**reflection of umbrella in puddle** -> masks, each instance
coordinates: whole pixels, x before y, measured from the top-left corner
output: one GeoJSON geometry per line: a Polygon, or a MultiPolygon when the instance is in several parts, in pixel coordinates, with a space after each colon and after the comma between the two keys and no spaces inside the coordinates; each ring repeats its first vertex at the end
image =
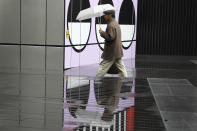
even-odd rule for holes
{"type": "Polygon", "coordinates": [[[88,84],[84,85],[81,86],[80,84],[79,86],[75,88],[71,88],[66,90],[66,102],[69,103],[64,105],[66,108],[66,106],[69,107],[69,111],[71,115],[75,118],[76,118],[75,112],[76,112],[78,108],[82,109],[86,109],[86,104],[88,103],[89,93],[90,85],[88,84]]]}

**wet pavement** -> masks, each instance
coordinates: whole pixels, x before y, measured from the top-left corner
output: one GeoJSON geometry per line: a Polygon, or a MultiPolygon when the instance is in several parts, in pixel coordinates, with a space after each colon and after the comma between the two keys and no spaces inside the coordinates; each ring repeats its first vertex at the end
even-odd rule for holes
{"type": "Polygon", "coordinates": [[[23,73],[1,72],[0,75],[0,131],[75,131],[149,131],[160,131],[164,130],[171,131],[195,131],[197,126],[197,96],[196,98],[197,90],[196,86],[197,82],[196,64],[190,60],[169,61],[165,60],[150,60],[138,59],[136,62],[136,69],[126,63],[129,78],[120,78],[116,75],[107,75],[107,77],[99,78],[93,77],[97,70],[98,64],[77,68],[73,68],[65,71],[65,73],[53,73],[49,74],[35,73],[23,73]]]}

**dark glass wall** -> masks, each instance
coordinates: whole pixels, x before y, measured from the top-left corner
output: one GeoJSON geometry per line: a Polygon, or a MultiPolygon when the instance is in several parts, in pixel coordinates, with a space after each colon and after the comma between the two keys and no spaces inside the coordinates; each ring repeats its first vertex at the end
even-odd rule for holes
{"type": "Polygon", "coordinates": [[[137,55],[171,55],[192,56],[197,56],[197,43],[196,39],[197,31],[197,0],[138,0],[138,21],[137,26],[138,24],[137,31],[137,55]]]}

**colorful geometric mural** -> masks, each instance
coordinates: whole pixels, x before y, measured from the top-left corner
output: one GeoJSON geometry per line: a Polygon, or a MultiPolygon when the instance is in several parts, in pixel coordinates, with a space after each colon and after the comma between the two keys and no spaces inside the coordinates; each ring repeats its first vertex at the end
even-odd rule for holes
{"type": "Polygon", "coordinates": [[[85,65],[93,64],[98,63],[102,60],[100,57],[102,53],[104,39],[100,37],[99,30],[100,28],[105,31],[107,25],[103,17],[99,17],[86,20],[80,22],[76,20],[78,13],[82,10],[100,4],[109,4],[113,5],[116,9],[115,19],[119,22],[121,28],[123,49],[124,55],[123,59],[135,59],[135,54],[136,42],[131,40],[136,40],[136,31],[135,33],[136,28],[137,4],[137,0],[81,0],[66,0],[65,4],[65,45],[72,45],[72,47],[65,47],[65,68],[75,67],[85,65]]]}

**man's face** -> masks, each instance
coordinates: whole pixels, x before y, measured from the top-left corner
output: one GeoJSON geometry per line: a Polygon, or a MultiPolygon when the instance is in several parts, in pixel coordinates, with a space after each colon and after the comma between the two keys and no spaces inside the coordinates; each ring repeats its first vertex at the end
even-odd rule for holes
{"type": "Polygon", "coordinates": [[[110,20],[111,16],[110,14],[108,15],[104,15],[104,19],[107,21],[110,20]]]}

